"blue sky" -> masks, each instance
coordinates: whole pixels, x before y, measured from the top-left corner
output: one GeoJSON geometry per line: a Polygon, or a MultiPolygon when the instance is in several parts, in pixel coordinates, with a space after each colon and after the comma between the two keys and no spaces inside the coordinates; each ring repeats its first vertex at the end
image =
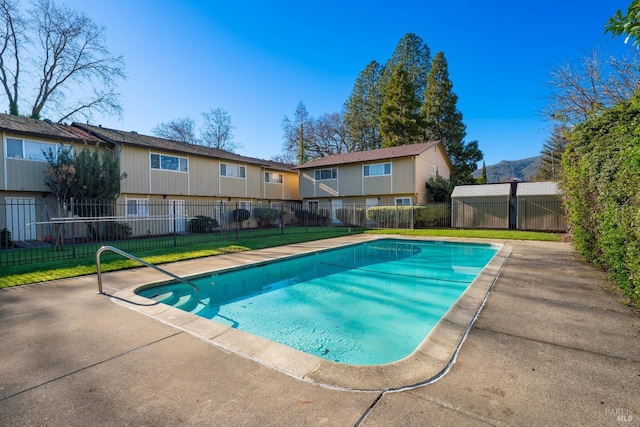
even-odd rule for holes
{"type": "Polygon", "coordinates": [[[581,57],[599,46],[621,52],[627,48],[622,39],[604,35],[604,25],[617,9],[626,10],[631,0],[542,0],[535,2],[499,1],[412,1],[383,3],[342,1],[307,2],[277,1],[270,2],[119,0],[102,1],[58,0],[83,11],[97,23],[107,27],[107,43],[112,53],[125,55],[127,78],[120,86],[123,97],[124,117],[93,117],[92,124],[149,134],[157,124],[186,116],[201,124],[201,113],[217,107],[228,110],[235,128],[235,140],[244,146],[237,153],[267,159],[282,152],[282,118],[292,115],[301,100],[312,117],[341,110],[359,72],[372,60],[384,63],[405,33],[415,33],[427,43],[433,56],[442,50],[448,62],[450,76],[467,129],[467,140],[478,140],[487,165],[538,155],[549,130],[539,113],[545,102],[550,69],[581,57]]]}

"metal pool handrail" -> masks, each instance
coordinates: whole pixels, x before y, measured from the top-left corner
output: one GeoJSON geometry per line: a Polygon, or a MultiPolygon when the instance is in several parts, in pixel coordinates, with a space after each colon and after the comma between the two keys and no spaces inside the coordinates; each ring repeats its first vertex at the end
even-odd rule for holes
{"type": "Polygon", "coordinates": [[[119,249],[112,246],[101,246],[96,252],[96,260],[98,283],[98,293],[104,294],[103,289],[102,282],[101,267],[100,256],[103,252],[108,251],[114,252],[120,255],[152,268],[173,278],[192,287],[194,291],[197,301],[200,302],[198,289],[196,285],[182,278],[159,267],[143,260],[122,250],[119,249]]]}

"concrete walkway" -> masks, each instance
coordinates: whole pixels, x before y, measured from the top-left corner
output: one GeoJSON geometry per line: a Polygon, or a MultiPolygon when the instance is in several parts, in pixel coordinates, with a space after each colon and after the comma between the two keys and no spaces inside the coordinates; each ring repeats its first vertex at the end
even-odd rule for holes
{"type": "MultiPolygon", "coordinates": [[[[601,274],[580,262],[568,243],[510,242],[512,250],[481,312],[450,371],[433,384],[395,392],[359,392],[331,389],[297,379],[250,359],[229,352],[177,328],[127,308],[96,292],[97,282],[93,276],[0,290],[0,426],[42,425],[51,426],[123,425],[326,426],[363,426],[484,425],[640,425],[640,315],[619,303],[601,274]]],[[[104,281],[118,289],[117,283],[148,279],[148,268],[107,274],[104,281]]],[[[184,263],[166,266],[172,272],[184,263]]]]}

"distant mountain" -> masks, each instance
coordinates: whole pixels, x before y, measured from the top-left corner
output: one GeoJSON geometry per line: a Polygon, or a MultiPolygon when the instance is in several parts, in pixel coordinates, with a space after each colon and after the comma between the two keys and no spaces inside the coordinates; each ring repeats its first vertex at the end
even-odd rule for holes
{"type": "MultiPolygon", "coordinates": [[[[540,156],[539,156],[513,161],[506,161],[504,160],[494,165],[487,165],[487,183],[500,183],[509,182],[515,179],[522,181],[531,181],[537,172],[541,160],[540,156]]],[[[475,178],[479,178],[481,174],[481,168],[472,173],[475,178]]]]}

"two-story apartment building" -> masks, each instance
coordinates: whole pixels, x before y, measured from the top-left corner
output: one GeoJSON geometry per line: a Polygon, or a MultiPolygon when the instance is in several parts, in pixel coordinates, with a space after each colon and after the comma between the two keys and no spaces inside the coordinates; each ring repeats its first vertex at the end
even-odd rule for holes
{"type": "Polygon", "coordinates": [[[112,150],[113,146],[77,128],[34,119],[4,114],[0,114],[0,151],[2,155],[0,166],[0,229],[7,228],[11,233],[13,240],[19,241],[34,240],[49,233],[44,223],[56,213],[45,208],[45,204],[54,205],[49,188],[45,185],[44,174],[47,167],[47,160],[44,153],[50,151],[56,155],[60,145],[71,146],[75,152],[85,147],[96,148],[103,150],[112,150]]]}
{"type": "Polygon", "coordinates": [[[56,204],[43,180],[47,165],[43,150],[56,152],[60,144],[70,146],[77,152],[86,147],[110,151],[119,162],[120,173],[127,176],[121,181],[120,194],[116,204],[125,207],[114,213],[118,220],[128,223],[135,234],[159,234],[185,231],[187,219],[200,215],[215,217],[221,225],[229,222],[229,208],[238,207],[251,211],[256,207],[284,207],[284,221],[290,221],[294,218],[293,211],[299,204],[298,173],[289,166],[281,163],[243,156],[222,150],[191,144],[180,143],[147,135],[77,123],[66,125],[0,113],[0,148],[2,155],[0,166],[0,203],[3,207],[0,229],[7,227],[16,241],[35,240],[50,232],[43,223],[48,222],[55,213],[35,208],[47,202],[51,205],[56,204]],[[152,218],[167,219],[162,226],[150,229],[149,224],[152,218]]]}
{"type": "Polygon", "coordinates": [[[451,163],[442,145],[438,141],[335,155],[314,160],[296,167],[300,174],[300,196],[308,209],[326,209],[331,211],[334,219],[336,210],[348,206],[376,206],[380,204],[411,205],[427,203],[427,193],[426,184],[430,177],[434,177],[438,174],[446,179],[450,178],[451,163]]]}
{"type": "Polygon", "coordinates": [[[179,221],[168,221],[168,232],[174,232],[173,227],[180,227],[174,231],[184,232],[184,218],[199,215],[214,216],[222,224],[229,220],[224,215],[225,207],[236,206],[251,211],[256,207],[284,207],[284,221],[292,221],[294,208],[299,205],[298,174],[291,166],[276,162],[239,155],[223,150],[192,144],[182,143],[137,133],[77,123],[72,125],[113,145],[122,170],[128,175],[121,183],[120,201],[126,204],[128,215],[162,215],[162,212],[150,212],[148,206],[161,206],[166,203],[170,216],[179,221]],[[210,210],[213,203],[220,209],[210,210]]]}

